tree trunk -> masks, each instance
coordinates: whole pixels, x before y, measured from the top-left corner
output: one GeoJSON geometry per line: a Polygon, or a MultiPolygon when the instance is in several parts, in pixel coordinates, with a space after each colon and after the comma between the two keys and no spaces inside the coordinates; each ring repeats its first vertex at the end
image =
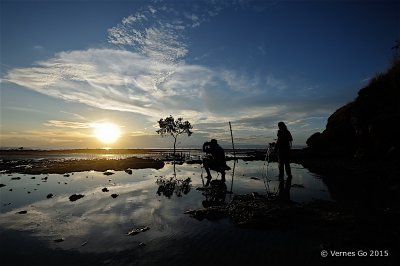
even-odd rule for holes
{"type": "Polygon", "coordinates": [[[174,149],[173,153],[174,159],[175,161],[176,144],[177,138],[177,137],[174,136],[174,149]]]}

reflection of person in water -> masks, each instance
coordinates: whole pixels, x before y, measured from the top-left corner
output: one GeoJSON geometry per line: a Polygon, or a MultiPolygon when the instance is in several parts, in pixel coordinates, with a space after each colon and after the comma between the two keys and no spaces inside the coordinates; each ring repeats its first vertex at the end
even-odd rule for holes
{"type": "Polygon", "coordinates": [[[286,184],[283,177],[279,177],[279,198],[284,201],[290,201],[290,193],[292,178],[292,176],[289,176],[286,181],[286,184]]]}
{"type": "Polygon", "coordinates": [[[291,134],[284,123],[285,122],[279,122],[278,125],[279,129],[277,135],[277,139],[276,148],[278,152],[279,174],[279,178],[283,178],[284,176],[284,170],[286,170],[286,173],[289,179],[290,178],[292,177],[290,163],[290,151],[293,139],[291,134]]]}
{"type": "Polygon", "coordinates": [[[210,182],[210,187],[202,193],[205,197],[205,200],[202,201],[202,205],[206,208],[214,206],[220,206],[224,204],[226,197],[227,191],[227,187],[224,181],[220,180],[214,180],[210,182]]]}
{"type": "Polygon", "coordinates": [[[226,161],[225,154],[223,149],[219,144],[218,146],[217,140],[213,139],[209,142],[205,142],[203,145],[203,151],[206,152],[207,156],[203,159],[203,164],[205,169],[207,173],[207,181],[206,186],[208,186],[212,177],[210,171],[210,169],[218,172],[221,173],[221,181],[225,182],[225,170],[229,170],[231,168],[230,167],[226,165],[226,161]]]}

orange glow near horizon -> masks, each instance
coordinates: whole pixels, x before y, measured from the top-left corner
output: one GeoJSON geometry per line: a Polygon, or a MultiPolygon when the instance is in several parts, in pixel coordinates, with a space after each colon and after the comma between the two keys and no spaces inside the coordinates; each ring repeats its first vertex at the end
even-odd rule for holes
{"type": "Polygon", "coordinates": [[[105,144],[112,144],[116,142],[120,137],[121,136],[121,132],[120,127],[112,123],[97,123],[93,125],[94,129],[94,136],[100,141],[105,144]]]}

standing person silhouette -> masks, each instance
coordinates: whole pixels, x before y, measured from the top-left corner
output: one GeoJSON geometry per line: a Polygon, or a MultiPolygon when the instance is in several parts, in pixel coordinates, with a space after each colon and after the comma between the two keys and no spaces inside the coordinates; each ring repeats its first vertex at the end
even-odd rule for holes
{"type": "Polygon", "coordinates": [[[293,139],[291,134],[289,130],[287,128],[284,122],[279,122],[278,125],[279,129],[277,135],[277,140],[276,147],[278,152],[279,172],[279,178],[282,179],[284,178],[284,170],[286,170],[286,175],[287,173],[288,178],[292,178],[290,163],[290,151],[292,144],[293,139]]]}

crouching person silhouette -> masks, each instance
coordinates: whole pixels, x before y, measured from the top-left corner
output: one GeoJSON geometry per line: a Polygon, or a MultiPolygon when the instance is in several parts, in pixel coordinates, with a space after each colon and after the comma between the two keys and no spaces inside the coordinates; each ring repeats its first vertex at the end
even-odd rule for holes
{"type": "Polygon", "coordinates": [[[207,181],[206,186],[208,186],[209,185],[212,178],[210,171],[210,169],[215,171],[221,173],[221,181],[225,182],[225,172],[226,170],[230,170],[230,168],[226,163],[225,153],[223,148],[218,144],[216,139],[213,139],[209,142],[205,142],[203,145],[203,151],[206,152],[207,156],[203,158],[203,165],[207,173],[207,178],[206,176],[207,181]]]}

